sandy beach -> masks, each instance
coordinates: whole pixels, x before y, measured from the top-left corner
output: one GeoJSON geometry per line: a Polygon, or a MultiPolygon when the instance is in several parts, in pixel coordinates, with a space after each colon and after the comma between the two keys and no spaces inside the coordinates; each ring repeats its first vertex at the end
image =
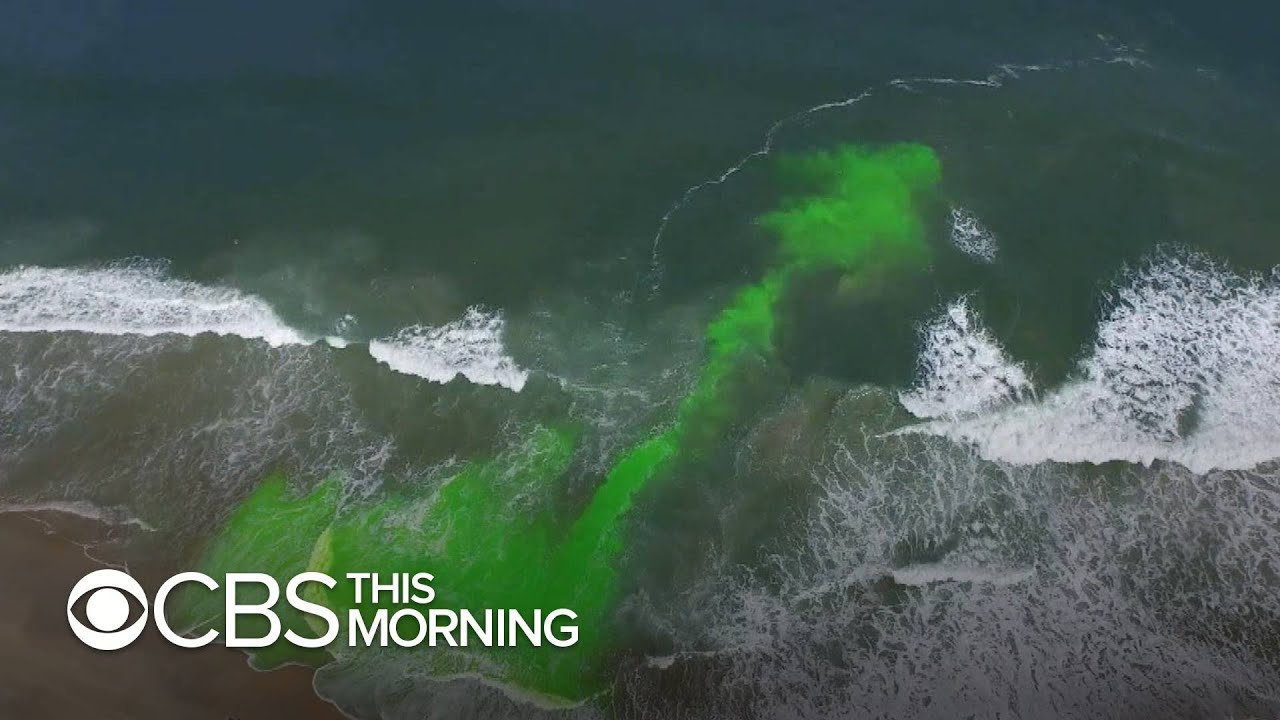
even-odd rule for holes
{"type": "Polygon", "coordinates": [[[341,720],[342,713],[313,694],[311,670],[295,666],[268,673],[256,672],[247,665],[244,654],[217,646],[189,651],[166,644],[152,626],[136,644],[118,652],[97,652],[81,645],[70,632],[65,619],[66,594],[80,576],[103,565],[89,557],[73,538],[85,531],[79,520],[54,513],[24,514],[0,514],[0,664],[4,678],[0,685],[0,717],[34,720],[113,719],[143,720],[185,718],[196,720],[341,720]]]}

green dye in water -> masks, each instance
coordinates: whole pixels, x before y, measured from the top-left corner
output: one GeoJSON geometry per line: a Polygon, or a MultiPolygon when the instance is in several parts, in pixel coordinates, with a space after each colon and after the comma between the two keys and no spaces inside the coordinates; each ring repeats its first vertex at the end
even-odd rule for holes
{"type": "MultiPolygon", "coordinates": [[[[432,607],[454,609],[514,608],[524,613],[566,607],[578,613],[579,642],[571,648],[541,647],[470,648],[465,652],[419,649],[426,672],[474,672],[548,696],[580,700],[604,688],[610,614],[620,592],[617,562],[625,547],[625,519],[636,495],[683,462],[694,462],[712,448],[736,416],[734,376],[744,357],[772,357],[778,310],[790,284],[807,272],[839,268],[855,283],[883,279],[886,272],[925,267],[930,256],[917,203],[940,180],[940,165],[932,149],[905,143],[877,149],[844,146],[828,151],[782,156],[777,166],[784,183],[800,191],[759,220],[779,238],[778,263],[759,282],[741,289],[706,329],[707,357],[694,386],[680,404],[672,424],[622,454],[579,515],[565,519],[545,502],[572,459],[575,432],[566,428],[537,428],[520,445],[495,457],[474,461],[433,493],[389,492],[381,499],[340,507],[339,482],[330,480],[302,497],[290,497],[282,477],[270,478],[238,508],[207,553],[202,569],[212,575],[250,570],[270,572],[282,581],[308,568],[341,579],[347,572],[432,572],[437,596],[432,607]]],[[[184,617],[192,624],[220,621],[221,597],[185,594],[184,617]]],[[[255,664],[267,668],[287,661],[324,662],[326,658],[281,643],[255,653],[255,664]]],[[[337,591],[315,597],[344,616],[354,605],[349,583],[341,582],[337,591]]],[[[304,615],[284,614],[282,626],[311,637],[304,615]]],[[[345,648],[345,625],[332,654],[339,656],[362,651],[345,648]]]]}

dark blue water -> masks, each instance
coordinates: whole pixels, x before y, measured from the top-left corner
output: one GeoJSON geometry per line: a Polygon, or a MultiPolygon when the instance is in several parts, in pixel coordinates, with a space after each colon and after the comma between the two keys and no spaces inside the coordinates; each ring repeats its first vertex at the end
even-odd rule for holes
{"type": "Polygon", "coordinates": [[[230,238],[266,233],[320,234],[341,228],[365,230],[376,238],[367,263],[449,272],[495,303],[523,302],[545,278],[564,275],[576,260],[606,260],[637,251],[678,190],[736,159],[776,118],[899,76],[981,77],[1002,62],[1054,62],[1097,54],[1099,34],[1171,55],[1171,62],[1216,68],[1263,92],[1274,88],[1274,51],[1265,32],[1275,11],[1262,7],[1225,14],[1201,8],[1116,7],[1116,3],[998,3],[960,7],[954,3],[652,4],[623,9],[589,3],[373,4],[329,1],[306,4],[241,3],[196,10],[149,2],[92,2],[6,7],[0,45],[0,81],[4,88],[0,198],[5,216],[18,221],[87,216],[105,227],[91,248],[66,249],[69,257],[165,256],[183,263],[189,272],[223,272],[216,259],[230,238]]]}

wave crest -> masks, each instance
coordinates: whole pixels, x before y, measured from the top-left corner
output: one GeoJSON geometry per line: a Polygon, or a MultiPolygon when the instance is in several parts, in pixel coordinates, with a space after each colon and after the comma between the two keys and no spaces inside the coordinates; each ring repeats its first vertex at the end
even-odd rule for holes
{"type": "Polygon", "coordinates": [[[501,385],[517,392],[523,388],[529,374],[507,355],[503,344],[504,318],[500,313],[486,313],[477,307],[470,307],[462,318],[438,327],[418,325],[407,328],[390,338],[369,342],[369,351],[372,356],[393,370],[442,383],[449,382],[459,375],[474,383],[488,385],[501,385]]]}
{"type": "Polygon", "coordinates": [[[139,264],[89,268],[53,268],[21,266],[0,275],[0,330],[14,332],[42,332],[75,331],[110,335],[215,334],[260,339],[273,346],[307,342],[301,333],[284,323],[265,300],[232,288],[204,285],[167,276],[158,264],[139,264]]]}
{"type": "Polygon", "coordinates": [[[1034,464],[1046,461],[1099,463],[1118,460],[1149,464],[1157,459],[1175,461],[1200,474],[1213,469],[1248,469],[1280,456],[1280,274],[1241,276],[1203,254],[1163,252],[1127,275],[1111,294],[1093,347],[1080,367],[1080,377],[1037,402],[1029,401],[962,419],[940,420],[908,428],[973,444],[984,457],[1020,464],[1034,464]]]}

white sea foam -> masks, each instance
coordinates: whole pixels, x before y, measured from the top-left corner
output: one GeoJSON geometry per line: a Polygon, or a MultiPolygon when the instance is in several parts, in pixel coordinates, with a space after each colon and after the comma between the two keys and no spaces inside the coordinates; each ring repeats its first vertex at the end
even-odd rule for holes
{"type": "Polygon", "coordinates": [[[951,211],[951,227],[950,240],[955,247],[974,259],[986,263],[994,262],[998,253],[998,244],[996,238],[974,214],[961,207],[953,207],[951,211]]]}
{"type": "Polygon", "coordinates": [[[270,346],[263,342],[225,343],[193,356],[191,340],[184,336],[93,335],[82,333],[0,333],[0,454],[0,511],[60,510],[115,523],[143,517],[163,533],[197,533],[270,472],[283,469],[301,483],[341,474],[349,488],[368,488],[380,480],[396,452],[393,439],[367,426],[332,353],[305,345],[270,346]],[[56,478],[51,480],[46,458],[57,458],[56,478]]]}
{"type": "MultiPolygon", "coordinates": [[[[233,288],[201,284],[171,277],[160,263],[136,263],[93,268],[55,268],[20,266],[0,274],[0,332],[57,332],[74,331],[104,335],[132,335],[141,336],[218,334],[261,340],[274,347],[322,342],[335,349],[346,349],[354,341],[339,335],[311,336],[286,324],[266,300],[233,288]]],[[[461,319],[436,328],[421,326],[408,327],[393,337],[369,342],[369,352],[394,370],[442,383],[460,375],[478,384],[500,385],[519,391],[529,375],[506,356],[502,343],[503,317],[471,308],[461,319]]],[[[347,327],[354,321],[347,315],[340,324],[347,327]]]]}
{"type": "Polygon", "coordinates": [[[218,334],[260,339],[274,346],[306,342],[301,333],[285,324],[264,300],[231,288],[204,285],[169,277],[156,265],[116,265],[103,268],[53,268],[21,266],[0,274],[0,330],[14,332],[78,331],[111,335],[218,334]]]}
{"type": "Polygon", "coordinates": [[[1247,469],[1280,456],[1280,275],[1242,277],[1202,255],[1164,253],[1132,272],[1108,298],[1108,307],[1091,352],[1081,365],[1080,377],[1040,401],[1028,401],[970,418],[935,421],[911,428],[974,444],[983,456],[1023,465],[1049,461],[1100,463],[1115,459],[1148,464],[1157,459],[1172,460],[1200,473],[1213,469],[1247,469]]]}
{"type": "Polygon", "coordinates": [[[395,371],[420,377],[445,384],[460,375],[477,384],[500,385],[515,391],[522,390],[529,373],[520,367],[506,353],[502,338],[505,322],[501,313],[487,313],[476,307],[468,309],[462,318],[438,327],[420,325],[406,328],[393,337],[369,342],[369,351],[372,356],[395,371]]]}
{"type": "MultiPolygon", "coordinates": [[[[997,702],[1013,717],[1185,717],[1266,716],[1280,691],[1280,673],[1256,650],[1269,651],[1267,634],[1247,631],[1280,611],[1276,582],[1280,558],[1280,502],[1275,473],[1213,472],[1199,476],[1176,464],[1112,474],[1069,465],[991,463],[938,437],[886,433],[897,424],[888,392],[859,387],[823,416],[830,424],[800,431],[823,445],[820,463],[806,463],[816,484],[809,511],[795,532],[773,540],[750,538],[771,561],[745,572],[731,552],[709,559],[694,586],[670,601],[645,594],[628,601],[628,617],[643,617],[648,631],[673,639],[670,651],[648,660],[630,682],[650,694],[627,693],[646,704],[626,717],[661,717],[674,714],[658,698],[669,684],[715,670],[702,717],[884,717],[945,718],[982,715],[997,702]],[[749,709],[716,713],[733,702],[749,709]],[[831,638],[859,638],[834,647],[831,638]],[[1101,671],[1080,674],[1081,662],[1101,671]]],[[[774,474],[777,468],[742,462],[731,488],[748,487],[774,474]]]]}
{"type": "Polygon", "coordinates": [[[899,399],[903,406],[919,418],[952,418],[975,413],[1030,396],[1032,392],[1032,383],[1023,367],[1007,359],[1001,347],[971,310],[965,297],[950,304],[939,316],[922,328],[923,345],[918,364],[918,379],[912,388],[899,394],[899,399]]]}
{"type": "Polygon", "coordinates": [[[995,568],[943,563],[931,563],[911,566],[893,570],[892,575],[894,581],[902,585],[923,586],[935,583],[970,583],[1003,586],[1013,585],[1027,581],[1036,575],[1034,568],[995,568]]]}

